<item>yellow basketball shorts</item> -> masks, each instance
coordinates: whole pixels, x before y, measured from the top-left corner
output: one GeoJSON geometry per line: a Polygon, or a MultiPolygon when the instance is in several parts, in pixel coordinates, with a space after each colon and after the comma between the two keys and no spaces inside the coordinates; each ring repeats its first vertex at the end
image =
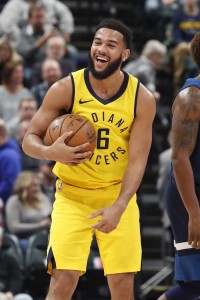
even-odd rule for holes
{"type": "Polygon", "coordinates": [[[91,242],[95,233],[99,249],[100,254],[104,269],[104,275],[111,274],[131,272],[136,272],[141,270],[141,240],[140,235],[139,212],[138,206],[136,200],[136,195],[133,196],[121,218],[117,228],[108,234],[103,233],[95,229],[91,228],[91,224],[95,224],[101,217],[90,219],[86,218],[92,213],[102,208],[111,205],[116,201],[120,190],[120,185],[116,185],[98,190],[88,190],[80,188],[76,188],[65,184],[57,179],[56,188],[56,201],[55,199],[52,215],[52,223],[50,231],[49,245],[47,251],[47,263],[48,273],[52,274],[52,269],[78,270],[82,275],[86,270],[87,262],[90,250],[91,242]]]}

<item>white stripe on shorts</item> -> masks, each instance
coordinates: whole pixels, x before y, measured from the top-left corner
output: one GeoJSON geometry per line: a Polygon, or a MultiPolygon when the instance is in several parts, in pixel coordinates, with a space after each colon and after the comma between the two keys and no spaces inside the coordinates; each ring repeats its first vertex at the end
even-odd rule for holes
{"type": "Polygon", "coordinates": [[[190,249],[193,247],[187,243],[189,242],[175,243],[175,242],[174,240],[174,245],[176,249],[177,250],[181,250],[190,249]]]}

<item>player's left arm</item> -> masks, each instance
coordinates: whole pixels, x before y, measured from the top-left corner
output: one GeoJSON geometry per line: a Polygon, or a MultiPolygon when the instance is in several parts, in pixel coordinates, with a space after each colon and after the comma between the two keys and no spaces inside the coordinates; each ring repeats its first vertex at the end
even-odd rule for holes
{"type": "Polygon", "coordinates": [[[125,209],[133,195],[137,192],[139,186],[142,180],[147,162],[150,149],[152,141],[152,129],[153,121],[155,116],[156,108],[156,104],[154,96],[142,85],[140,85],[137,104],[136,115],[132,128],[129,143],[128,160],[128,164],[123,177],[122,185],[120,193],[118,198],[114,204],[121,206],[125,209]]]}
{"type": "Polygon", "coordinates": [[[117,226],[123,213],[132,197],[137,191],[143,177],[151,145],[152,139],[152,126],[155,115],[156,107],[155,99],[153,95],[142,85],[140,85],[137,104],[136,117],[133,124],[131,132],[129,144],[129,149],[128,164],[123,177],[121,190],[119,194],[118,198],[113,205],[105,208],[103,208],[89,216],[91,219],[100,215],[102,216],[101,220],[97,223],[91,226],[105,233],[109,233],[114,230],[117,226]]]}
{"type": "Polygon", "coordinates": [[[200,100],[199,102],[200,95],[199,88],[191,87],[183,90],[177,97],[174,102],[173,107],[172,132],[172,163],[177,187],[184,205],[188,213],[189,220],[188,225],[188,243],[195,248],[200,248],[200,212],[199,203],[195,189],[195,180],[191,163],[190,158],[195,148],[198,135],[200,115],[200,100]]]}

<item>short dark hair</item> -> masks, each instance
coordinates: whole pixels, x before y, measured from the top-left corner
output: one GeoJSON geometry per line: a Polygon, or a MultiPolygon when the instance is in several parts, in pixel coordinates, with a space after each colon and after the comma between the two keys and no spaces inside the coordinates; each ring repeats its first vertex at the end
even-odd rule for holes
{"type": "Polygon", "coordinates": [[[119,20],[111,18],[106,18],[108,19],[104,19],[97,27],[95,31],[95,34],[99,29],[104,28],[106,28],[118,31],[119,32],[123,35],[123,37],[125,44],[128,49],[131,49],[132,39],[132,30],[122,22],[119,20]]]}
{"type": "Polygon", "coordinates": [[[191,46],[190,49],[191,55],[194,61],[195,61],[199,68],[200,68],[200,31],[196,33],[191,42],[191,46]]]}

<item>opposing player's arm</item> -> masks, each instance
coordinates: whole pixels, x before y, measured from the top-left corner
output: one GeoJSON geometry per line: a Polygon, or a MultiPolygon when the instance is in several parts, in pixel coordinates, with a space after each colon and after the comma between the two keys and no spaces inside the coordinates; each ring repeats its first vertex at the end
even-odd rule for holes
{"type": "Polygon", "coordinates": [[[68,77],[61,80],[55,83],[48,91],[45,97],[41,106],[34,116],[31,121],[28,129],[23,141],[23,145],[22,145],[24,152],[31,156],[39,159],[43,159],[59,161],[63,163],[74,163],[83,162],[79,160],[86,158],[86,153],[83,155],[79,154],[75,156],[75,152],[78,152],[85,147],[83,146],[71,147],[67,147],[63,141],[72,133],[66,133],[61,136],[53,145],[48,147],[43,144],[43,138],[50,123],[57,117],[58,117],[61,111],[66,110],[66,111],[70,108],[72,101],[72,86],[71,79],[68,75],[68,77]]]}
{"type": "Polygon", "coordinates": [[[152,139],[152,126],[155,115],[156,109],[156,104],[154,96],[141,84],[140,85],[138,96],[136,115],[132,128],[130,137],[129,146],[129,153],[128,164],[123,178],[121,191],[119,196],[115,204],[118,204],[124,207],[124,210],[128,203],[131,198],[136,192],[141,182],[145,169],[151,145],[152,139]]]}
{"type": "Polygon", "coordinates": [[[190,161],[190,157],[194,149],[196,142],[197,135],[199,127],[200,113],[200,96],[199,89],[195,88],[188,88],[190,89],[183,90],[176,99],[173,106],[172,133],[172,161],[174,172],[175,177],[178,189],[186,209],[188,213],[191,220],[200,219],[200,212],[199,205],[195,191],[195,187],[194,178],[192,167],[190,161]]]}

